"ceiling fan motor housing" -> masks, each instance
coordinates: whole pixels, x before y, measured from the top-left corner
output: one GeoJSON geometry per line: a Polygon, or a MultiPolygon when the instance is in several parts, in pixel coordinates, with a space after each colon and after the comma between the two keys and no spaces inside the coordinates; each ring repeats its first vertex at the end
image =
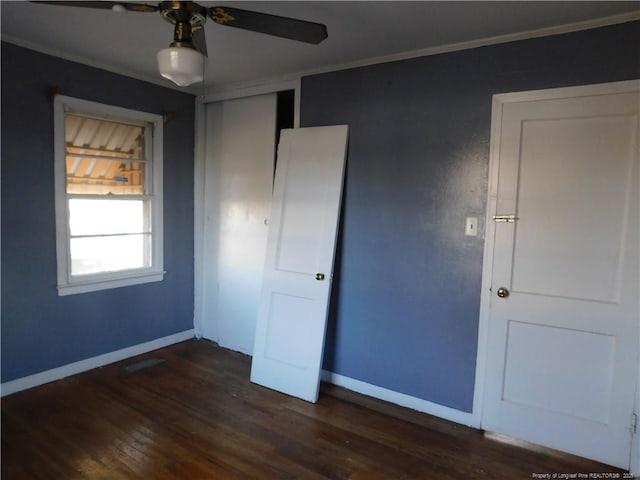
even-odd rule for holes
{"type": "Polygon", "coordinates": [[[194,31],[203,28],[207,18],[207,9],[191,1],[166,1],[159,4],[160,13],[164,19],[175,25],[174,30],[174,40],[171,47],[180,47],[195,48],[192,35],[194,31]]]}

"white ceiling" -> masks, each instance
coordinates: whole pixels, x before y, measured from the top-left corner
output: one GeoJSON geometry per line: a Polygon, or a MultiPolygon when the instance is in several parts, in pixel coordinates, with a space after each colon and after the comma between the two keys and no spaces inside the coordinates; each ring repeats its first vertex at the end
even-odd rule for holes
{"type": "MultiPolygon", "coordinates": [[[[328,70],[337,66],[371,63],[371,59],[392,58],[431,52],[448,45],[489,39],[542,29],[562,31],[640,18],[640,1],[628,2],[601,1],[497,2],[412,1],[407,2],[368,1],[220,1],[199,1],[204,6],[223,5],[302,19],[326,24],[330,36],[317,46],[217,25],[210,21],[206,25],[208,55],[205,83],[208,92],[240,85],[245,86],[271,81],[290,79],[297,73],[328,70]]],[[[117,12],[84,8],[53,6],[20,1],[2,0],[0,4],[2,38],[11,42],[168,86],[173,85],[157,75],[155,53],[172,41],[173,27],[156,13],[117,12]]],[[[202,86],[186,89],[195,93],[202,92],[202,86]]]]}

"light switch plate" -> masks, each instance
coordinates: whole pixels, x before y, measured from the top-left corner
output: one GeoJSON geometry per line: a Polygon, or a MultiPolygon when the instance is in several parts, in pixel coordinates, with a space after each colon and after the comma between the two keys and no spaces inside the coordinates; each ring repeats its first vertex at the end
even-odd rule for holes
{"type": "Polygon", "coordinates": [[[465,235],[470,236],[477,236],[478,218],[476,217],[467,217],[466,219],[465,230],[465,235]]]}

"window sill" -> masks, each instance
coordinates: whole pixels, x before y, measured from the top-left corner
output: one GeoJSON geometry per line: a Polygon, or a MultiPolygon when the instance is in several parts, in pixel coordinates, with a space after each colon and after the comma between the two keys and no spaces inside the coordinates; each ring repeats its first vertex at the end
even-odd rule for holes
{"type": "Polygon", "coordinates": [[[166,272],[146,272],[148,273],[137,274],[110,279],[96,279],[89,281],[77,281],[73,283],[63,284],[58,284],[58,296],[62,296],[85,293],[129,286],[147,283],[162,281],[166,272]]]}

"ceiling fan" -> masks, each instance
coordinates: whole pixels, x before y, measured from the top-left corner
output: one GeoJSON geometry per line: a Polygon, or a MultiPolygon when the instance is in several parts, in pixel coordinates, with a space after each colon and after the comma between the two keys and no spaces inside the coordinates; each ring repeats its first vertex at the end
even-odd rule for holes
{"type": "Polygon", "coordinates": [[[322,24],[257,12],[222,6],[204,7],[193,1],[163,1],[157,4],[110,1],[36,1],[36,3],[52,5],[104,9],[120,12],[159,12],[164,19],[174,24],[174,39],[170,46],[158,52],[157,57],[160,74],[180,86],[187,86],[203,80],[204,59],[207,55],[204,25],[209,17],[216,24],[253,31],[312,44],[318,44],[328,37],[326,26],[322,24]]]}

